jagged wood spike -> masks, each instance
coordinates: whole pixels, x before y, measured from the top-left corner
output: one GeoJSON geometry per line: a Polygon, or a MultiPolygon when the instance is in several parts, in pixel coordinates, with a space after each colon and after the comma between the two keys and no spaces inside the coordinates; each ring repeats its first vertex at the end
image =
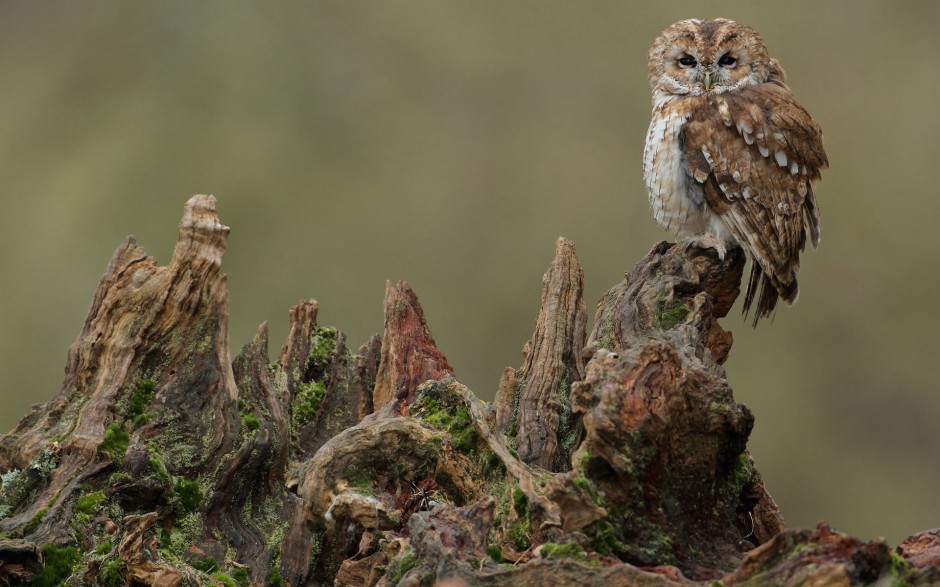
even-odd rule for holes
{"type": "Polygon", "coordinates": [[[570,456],[580,432],[579,423],[570,408],[570,386],[583,377],[584,361],[581,353],[585,343],[587,318],[583,298],[583,273],[572,242],[560,237],[556,244],[555,256],[543,278],[541,306],[532,337],[525,345],[523,365],[517,370],[505,369],[494,403],[501,432],[510,436],[523,460],[548,470],[561,471],[570,469],[570,456]]]}
{"type": "Polygon", "coordinates": [[[415,293],[407,282],[399,281],[394,287],[390,281],[386,284],[384,307],[385,315],[385,327],[382,339],[381,356],[373,396],[374,410],[378,412],[395,401],[399,414],[413,401],[416,389],[423,381],[438,379],[448,374],[453,374],[453,370],[444,355],[437,347],[415,293]]]}

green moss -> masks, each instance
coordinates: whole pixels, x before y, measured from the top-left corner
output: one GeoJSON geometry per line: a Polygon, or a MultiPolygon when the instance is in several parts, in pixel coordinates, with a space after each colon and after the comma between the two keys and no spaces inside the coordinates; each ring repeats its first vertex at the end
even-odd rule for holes
{"type": "Polygon", "coordinates": [[[243,568],[237,568],[231,573],[231,577],[240,587],[247,587],[250,583],[250,575],[247,569],[243,568]]]}
{"type": "Polygon", "coordinates": [[[432,387],[428,392],[421,396],[415,404],[409,410],[410,414],[419,417],[429,424],[450,434],[452,438],[454,448],[460,452],[470,454],[476,452],[479,442],[479,436],[468,409],[460,400],[443,401],[439,398],[432,395],[434,388],[432,387]]]}
{"type": "Polygon", "coordinates": [[[586,555],[584,549],[576,542],[571,541],[563,544],[548,543],[543,544],[541,552],[542,558],[552,559],[569,558],[582,558],[586,555]]]}
{"type": "Polygon", "coordinates": [[[329,327],[316,327],[311,335],[309,351],[305,366],[305,370],[309,372],[311,369],[317,372],[323,372],[329,365],[331,357],[335,349],[337,329],[329,327]]]}
{"type": "Polygon", "coordinates": [[[109,486],[114,485],[120,483],[131,481],[134,479],[131,475],[123,471],[117,471],[109,475],[107,482],[109,486]]]}
{"type": "Polygon", "coordinates": [[[586,529],[586,533],[590,536],[592,549],[600,554],[616,556],[622,560],[641,566],[673,565],[677,562],[674,553],[672,539],[663,528],[653,522],[646,516],[642,499],[638,499],[629,507],[620,506],[610,508],[608,517],[593,524],[586,529]]]}
{"type": "Polygon", "coordinates": [[[321,404],[326,391],[326,382],[314,380],[300,385],[293,404],[293,419],[295,430],[299,430],[302,426],[312,419],[317,413],[321,404]]]}
{"type": "Polygon", "coordinates": [[[129,400],[126,415],[127,419],[133,422],[132,427],[136,428],[149,421],[153,414],[147,411],[147,409],[153,400],[156,384],[154,380],[150,379],[142,379],[138,383],[129,400]]]}
{"type": "Polygon", "coordinates": [[[657,321],[660,327],[664,330],[669,330],[684,322],[688,316],[690,312],[689,308],[681,302],[673,302],[672,304],[666,305],[661,305],[657,317],[657,321]]]}
{"type": "Polygon", "coordinates": [[[477,447],[479,439],[478,434],[468,410],[465,405],[458,405],[457,410],[456,417],[450,431],[454,438],[454,446],[459,452],[470,453],[475,451],[477,447]]]}
{"type": "Polygon", "coordinates": [[[119,587],[126,584],[123,577],[123,572],[126,566],[123,560],[117,558],[102,562],[98,575],[101,584],[107,587],[119,587]]]}
{"type": "Polygon", "coordinates": [[[251,431],[257,430],[260,426],[260,422],[256,415],[252,412],[248,412],[242,416],[242,421],[247,429],[251,431]]]}
{"type": "Polygon", "coordinates": [[[72,574],[74,568],[81,559],[81,554],[77,548],[71,547],[59,548],[51,544],[47,544],[42,547],[43,568],[27,585],[34,587],[54,587],[59,585],[72,574]]]}
{"type": "Polygon", "coordinates": [[[417,555],[413,551],[409,550],[402,554],[399,560],[398,569],[391,583],[392,585],[396,584],[410,571],[417,565],[417,555]]]}
{"type": "Polygon", "coordinates": [[[35,513],[33,517],[22,529],[23,536],[27,536],[31,534],[36,530],[48,511],[48,507],[43,507],[35,513]]]}
{"type": "Polygon", "coordinates": [[[272,565],[266,581],[266,587],[284,587],[284,583],[280,573],[279,567],[280,563],[279,557],[277,557],[272,561],[272,565]]]}
{"type": "Polygon", "coordinates": [[[202,534],[203,530],[202,523],[199,517],[192,513],[187,513],[177,517],[171,530],[161,528],[159,532],[161,545],[165,548],[170,555],[180,557],[202,534]]]}
{"type": "Polygon", "coordinates": [[[592,532],[591,547],[596,552],[603,555],[612,555],[626,551],[628,547],[621,540],[612,524],[606,520],[601,520],[593,525],[592,532]]]}
{"type": "Polygon", "coordinates": [[[99,555],[106,555],[110,553],[113,548],[111,537],[107,537],[104,541],[95,548],[95,553],[99,555]]]}
{"type": "Polygon", "coordinates": [[[155,477],[168,483],[172,480],[162,460],[156,452],[151,449],[149,453],[149,466],[151,471],[155,477]]]}
{"type": "Polygon", "coordinates": [[[517,551],[525,551],[530,547],[531,543],[530,537],[531,527],[531,521],[527,516],[525,519],[518,520],[511,526],[507,535],[510,542],[517,551]]]}
{"type": "Polygon", "coordinates": [[[196,510],[202,501],[203,497],[203,492],[198,482],[178,478],[175,480],[173,490],[177,497],[180,505],[185,512],[191,512],[196,510]]]}
{"type": "Polygon", "coordinates": [[[517,487],[513,490],[513,506],[515,511],[520,518],[528,517],[528,499],[524,491],[517,487]]]}
{"type": "Polygon", "coordinates": [[[547,543],[542,545],[541,550],[541,557],[547,559],[571,559],[588,566],[600,566],[603,564],[598,560],[592,559],[585,551],[581,545],[574,541],[570,541],[563,544],[547,543]]]}
{"type": "Polygon", "coordinates": [[[737,465],[732,476],[732,481],[729,498],[733,500],[735,506],[743,490],[754,483],[757,473],[751,461],[746,453],[742,452],[738,458],[737,465]]]}
{"type": "Polygon", "coordinates": [[[249,573],[246,569],[242,568],[238,568],[231,573],[232,578],[240,587],[247,587],[250,583],[250,577],[249,573]]]}
{"type": "Polygon", "coordinates": [[[350,468],[342,475],[350,486],[356,488],[361,494],[365,495],[374,496],[375,492],[372,485],[373,475],[367,470],[355,468],[350,468]]]}
{"type": "Polygon", "coordinates": [[[103,443],[98,448],[98,452],[108,454],[117,465],[122,461],[128,447],[130,437],[123,429],[121,425],[115,422],[110,425],[106,431],[103,443]]]}
{"type": "Polygon", "coordinates": [[[106,498],[102,491],[98,491],[96,492],[88,493],[80,496],[77,500],[74,509],[75,513],[84,514],[90,516],[94,515],[98,510],[103,502],[106,498]]]}
{"type": "Polygon", "coordinates": [[[572,479],[572,483],[588,492],[593,502],[597,505],[603,505],[602,500],[601,500],[596,488],[592,482],[585,477],[579,476],[572,479]]]}
{"type": "Polygon", "coordinates": [[[910,587],[911,583],[907,579],[912,570],[911,565],[895,551],[890,551],[890,565],[888,573],[891,578],[891,587],[910,587]]]}
{"type": "Polygon", "coordinates": [[[210,575],[220,570],[221,568],[216,560],[210,556],[205,557],[188,561],[189,565],[198,570],[210,575]]]}
{"type": "Polygon", "coordinates": [[[491,559],[497,563],[503,563],[505,560],[502,554],[502,550],[499,546],[495,545],[489,545],[487,549],[489,555],[491,559]]]}

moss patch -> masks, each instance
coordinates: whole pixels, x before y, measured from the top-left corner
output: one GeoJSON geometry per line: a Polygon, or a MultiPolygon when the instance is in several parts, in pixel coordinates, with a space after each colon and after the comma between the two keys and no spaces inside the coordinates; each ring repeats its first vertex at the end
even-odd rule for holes
{"type": "Polygon", "coordinates": [[[187,479],[176,478],[173,490],[183,511],[187,512],[191,512],[197,509],[202,501],[203,497],[203,492],[198,482],[186,480],[187,479]]]}
{"type": "Polygon", "coordinates": [[[123,560],[119,559],[114,559],[103,562],[101,566],[98,575],[101,584],[107,587],[119,587],[126,584],[123,577],[123,572],[126,566],[123,560]]]}
{"type": "Polygon", "coordinates": [[[232,578],[240,587],[247,587],[250,583],[250,576],[247,570],[243,568],[238,568],[231,573],[232,578]]]}
{"type": "Polygon", "coordinates": [[[107,454],[118,464],[123,461],[129,442],[130,438],[121,425],[115,422],[109,425],[106,431],[103,443],[98,448],[98,454],[107,454]]]}
{"type": "Polygon", "coordinates": [[[136,386],[130,397],[126,414],[127,420],[132,421],[132,427],[136,428],[142,425],[151,419],[152,415],[147,409],[153,400],[156,384],[154,380],[150,379],[142,379],[136,386]]]}
{"type": "Polygon", "coordinates": [[[452,438],[454,448],[460,452],[467,454],[476,453],[479,442],[479,436],[468,409],[460,399],[445,396],[433,386],[424,391],[409,409],[410,415],[420,418],[429,424],[441,430],[448,432],[452,438]]]}
{"type": "Polygon", "coordinates": [[[206,556],[206,557],[195,559],[188,561],[189,565],[198,570],[208,574],[211,574],[220,570],[220,566],[216,560],[210,556],[206,556]]]}
{"type": "Polygon", "coordinates": [[[95,548],[95,553],[99,555],[106,555],[110,553],[113,548],[112,540],[111,537],[107,537],[104,541],[95,548]]]}
{"type": "Polygon", "coordinates": [[[530,536],[531,530],[531,520],[527,517],[524,519],[517,520],[510,528],[507,537],[515,549],[520,552],[528,549],[531,544],[530,536]]]}
{"type": "Polygon", "coordinates": [[[279,569],[280,563],[279,555],[271,562],[271,567],[266,582],[266,587],[284,587],[284,583],[279,569]]]}
{"type": "Polygon", "coordinates": [[[48,511],[48,507],[43,507],[35,513],[33,517],[22,529],[23,536],[27,536],[36,530],[48,511]]]}
{"type": "Polygon", "coordinates": [[[305,365],[305,371],[323,372],[329,366],[331,357],[336,348],[336,343],[337,329],[330,327],[316,327],[311,335],[309,352],[305,365]]]}
{"type": "Polygon", "coordinates": [[[313,418],[317,413],[321,404],[326,391],[326,382],[314,380],[300,385],[294,401],[293,420],[295,430],[298,430],[313,418]]]}
{"type": "Polygon", "coordinates": [[[513,506],[516,513],[521,518],[528,516],[528,499],[524,491],[517,487],[513,490],[513,506]]]}
{"type": "Polygon", "coordinates": [[[417,554],[409,550],[403,553],[399,561],[398,569],[391,583],[392,584],[396,584],[410,571],[417,565],[417,554]]]}
{"type": "Polygon", "coordinates": [[[98,510],[103,502],[106,498],[102,490],[81,495],[77,500],[74,509],[75,513],[84,514],[90,516],[94,515],[98,510]]]}
{"type": "Polygon", "coordinates": [[[613,555],[623,560],[639,566],[673,565],[677,564],[671,538],[664,529],[650,521],[645,515],[642,500],[630,507],[615,507],[610,509],[608,517],[588,527],[587,533],[590,537],[592,549],[602,555],[613,555]]]}
{"type": "Polygon", "coordinates": [[[249,432],[256,430],[261,426],[259,420],[256,415],[252,412],[248,412],[242,416],[242,421],[249,432]]]}
{"type": "Polygon", "coordinates": [[[497,563],[501,563],[506,562],[502,554],[502,550],[499,546],[495,545],[489,545],[487,548],[487,552],[492,560],[497,563]]]}
{"type": "Polygon", "coordinates": [[[657,314],[657,322],[660,328],[664,330],[669,330],[684,322],[688,316],[690,312],[689,308],[681,302],[673,302],[670,304],[661,305],[657,314]]]}
{"type": "Polygon", "coordinates": [[[541,550],[541,557],[547,559],[571,559],[589,566],[601,566],[601,562],[597,560],[592,560],[581,545],[573,541],[570,541],[563,544],[547,543],[542,545],[541,550]]]}
{"type": "Polygon", "coordinates": [[[75,547],[58,548],[51,544],[47,544],[42,547],[43,569],[27,585],[34,587],[54,587],[60,584],[72,574],[74,568],[81,559],[81,553],[75,547]]]}
{"type": "Polygon", "coordinates": [[[219,571],[218,571],[211,574],[212,578],[214,579],[226,587],[239,587],[238,583],[233,579],[227,575],[219,571]]]}

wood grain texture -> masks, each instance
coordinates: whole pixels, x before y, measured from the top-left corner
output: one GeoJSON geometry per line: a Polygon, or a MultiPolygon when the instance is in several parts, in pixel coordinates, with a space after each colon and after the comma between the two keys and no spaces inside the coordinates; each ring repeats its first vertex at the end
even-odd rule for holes
{"type": "Polygon", "coordinates": [[[893,557],[884,542],[863,542],[828,529],[789,530],[745,447],[754,418],[734,399],[721,367],[733,338],[718,325],[738,295],[743,254],[719,258],[712,249],[660,243],[602,298],[587,342],[580,268],[571,243],[561,238],[544,281],[539,316],[521,368],[506,370],[495,404],[483,402],[457,380],[431,335],[416,296],[404,281],[386,289],[386,330],[350,354],[343,332],[317,324],[318,303],[310,298],[289,310],[290,331],[276,363],[269,363],[266,323],[231,362],[226,339],[226,290],[219,264],[228,232],[215,215],[215,199],[196,195],[186,206],[174,258],[162,268],[130,238],[119,247],[102,279],[80,336],[70,350],[63,390],[0,439],[0,584],[25,584],[43,573],[43,581],[73,585],[351,585],[706,585],[717,579],[725,584],[867,584],[889,577],[917,586],[939,580],[936,531],[910,537],[893,557]],[[566,429],[564,401],[571,407],[566,429]]]}

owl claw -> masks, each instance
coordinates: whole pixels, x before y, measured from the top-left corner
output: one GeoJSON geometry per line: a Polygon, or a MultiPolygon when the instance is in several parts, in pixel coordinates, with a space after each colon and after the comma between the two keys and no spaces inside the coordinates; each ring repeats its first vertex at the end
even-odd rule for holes
{"type": "Polygon", "coordinates": [[[727,252],[726,243],[715,235],[710,233],[699,235],[684,238],[685,242],[703,249],[711,248],[716,251],[721,261],[724,261],[727,252]]]}

